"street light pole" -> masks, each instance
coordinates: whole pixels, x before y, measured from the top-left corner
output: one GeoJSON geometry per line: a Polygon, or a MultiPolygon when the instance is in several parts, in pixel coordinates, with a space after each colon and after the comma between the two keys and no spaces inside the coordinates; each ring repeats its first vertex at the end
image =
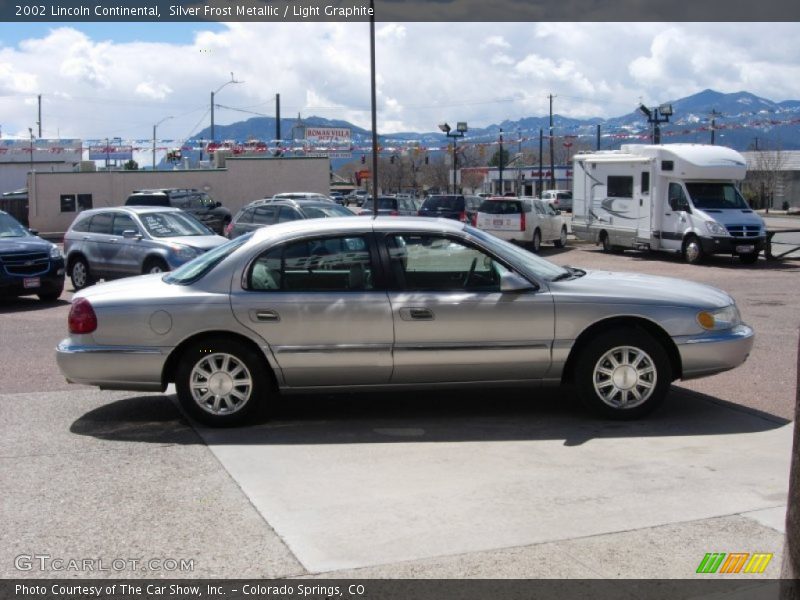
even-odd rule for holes
{"type": "Polygon", "coordinates": [[[503,130],[504,129],[500,128],[499,143],[499,195],[503,197],[504,191],[503,168],[504,164],[503,145],[503,130]]]}
{"type": "Polygon", "coordinates": [[[237,84],[245,82],[235,80],[233,72],[231,72],[231,80],[227,81],[216,90],[211,92],[210,113],[210,135],[212,144],[215,140],[215,131],[214,112],[215,104],[214,102],[215,94],[219,93],[223,88],[232,83],[237,84]]]}
{"type": "Polygon", "coordinates": [[[658,107],[648,108],[641,103],[639,109],[648,119],[648,122],[653,125],[652,136],[652,144],[660,144],[661,140],[660,123],[665,123],[669,122],[669,117],[673,115],[673,108],[671,104],[664,104],[658,107]]]}
{"type": "Polygon", "coordinates": [[[439,125],[440,130],[445,133],[446,136],[453,139],[453,144],[452,148],[453,156],[453,186],[452,193],[457,194],[457,165],[456,142],[457,138],[464,137],[464,135],[468,130],[467,122],[457,122],[456,131],[451,131],[451,127],[445,122],[439,125]]]}
{"type": "Polygon", "coordinates": [[[166,121],[173,118],[172,116],[168,116],[163,119],[157,123],[153,127],[153,131],[152,154],[152,170],[155,171],[156,169],[156,138],[157,126],[166,121]]]}

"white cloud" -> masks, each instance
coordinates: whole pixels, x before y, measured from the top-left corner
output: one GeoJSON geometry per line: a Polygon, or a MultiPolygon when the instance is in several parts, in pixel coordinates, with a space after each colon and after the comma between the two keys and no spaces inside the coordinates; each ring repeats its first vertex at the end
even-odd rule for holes
{"type": "MultiPolygon", "coordinates": [[[[800,99],[800,23],[713,23],[691,24],[631,23],[458,23],[388,23],[378,26],[376,44],[378,76],[379,129],[383,132],[403,130],[434,131],[438,122],[464,120],[474,127],[548,113],[548,93],[556,95],[554,110],[561,115],[612,117],[632,111],[641,97],[648,102],[670,101],[711,87],[723,92],[746,90],[774,100],[800,99]]],[[[199,31],[191,43],[172,43],[169,24],[153,23],[153,29],[164,31],[160,42],[113,42],[114,25],[110,23],[101,39],[93,39],[75,27],[57,27],[41,38],[28,40],[15,47],[0,47],[0,108],[4,133],[26,132],[37,118],[27,101],[42,93],[44,134],[93,138],[112,136],[147,139],[154,123],[169,115],[175,117],[158,127],[164,137],[184,138],[209,125],[210,93],[230,80],[231,71],[242,84],[225,86],[216,97],[215,122],[220,125],[275,112],[274,94],[281,93],[282,117],[315,115],[351,121],[367,129],[370,125],[369,27],[364,23],[229,23],[220,31],[199,31]]]]}

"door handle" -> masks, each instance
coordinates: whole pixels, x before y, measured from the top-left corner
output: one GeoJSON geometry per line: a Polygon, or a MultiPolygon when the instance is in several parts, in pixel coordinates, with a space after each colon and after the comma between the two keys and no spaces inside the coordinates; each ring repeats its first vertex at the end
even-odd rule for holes
{"type": "Polygon", "coordinates": [[[435,318],[433,313],[430,309],[417,307],[412,307],[410,308],[403,308],[399,311],[401,319],[406,321],[417,320],[432,320],[435,318]]]}
{"type": "Polygon", "coordinates": [[[256,321],[261,322],[275,322],[280,321],[279,314],[274,310],[257,310],[251,313],[251,317],[254,316],[256,321]]]}

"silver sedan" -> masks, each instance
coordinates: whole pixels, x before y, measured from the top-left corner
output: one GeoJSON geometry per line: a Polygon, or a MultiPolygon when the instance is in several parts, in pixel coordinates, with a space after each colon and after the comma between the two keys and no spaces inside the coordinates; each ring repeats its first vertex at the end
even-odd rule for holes
{"type": "Polygon", "coordinates": [[[268,407],[278,393],[345,390],[412,389],[436,387],[571,384],[581,399],[600,414],[614,418],[635,418],[650,412],[665,398],[671,381],[711,375],[743,364],[753,344],[753,330],[742,322],[732,297],[716,288],[681,280],[560,267],[482,231],[448,219],[380,218],[374,219],[316,219],[276,225],[236,239],[205,254],[166,275],[148,275],[102,284],[75,294],[69,317],[69,335],[57,348],[58,365],[68,381],[121,390],[162,391],[174,381],[182,407],[193,417],[210,425],[234,425],[251,418],[260,407],[268,407]]]}

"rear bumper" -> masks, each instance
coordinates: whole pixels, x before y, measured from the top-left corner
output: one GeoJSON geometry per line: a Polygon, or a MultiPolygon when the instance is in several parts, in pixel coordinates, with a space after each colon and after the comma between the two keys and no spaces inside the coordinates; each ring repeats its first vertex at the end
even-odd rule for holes
{"type": "Polygon", "coordinates": [[[155,347],[121,346],[101,346],[75,343],[70,337],[59,343],[56,349],[56,358],[59,368],[68,382],[96,386],[102,389],[144,391],[163,391],[165,387],[162,382],[162,374],[169,350],[155,347]]]}
{"type": "Polygon", "coordinates": [[[754,332],[749,326],[742,324],[730,330],[718,332],[713,332],[692,336],[684,336],[673,338],[677,346],[682,361],[682,380],[706,376],[732,369],[744,363],[752,348],[754,340],[754,332]]]}

